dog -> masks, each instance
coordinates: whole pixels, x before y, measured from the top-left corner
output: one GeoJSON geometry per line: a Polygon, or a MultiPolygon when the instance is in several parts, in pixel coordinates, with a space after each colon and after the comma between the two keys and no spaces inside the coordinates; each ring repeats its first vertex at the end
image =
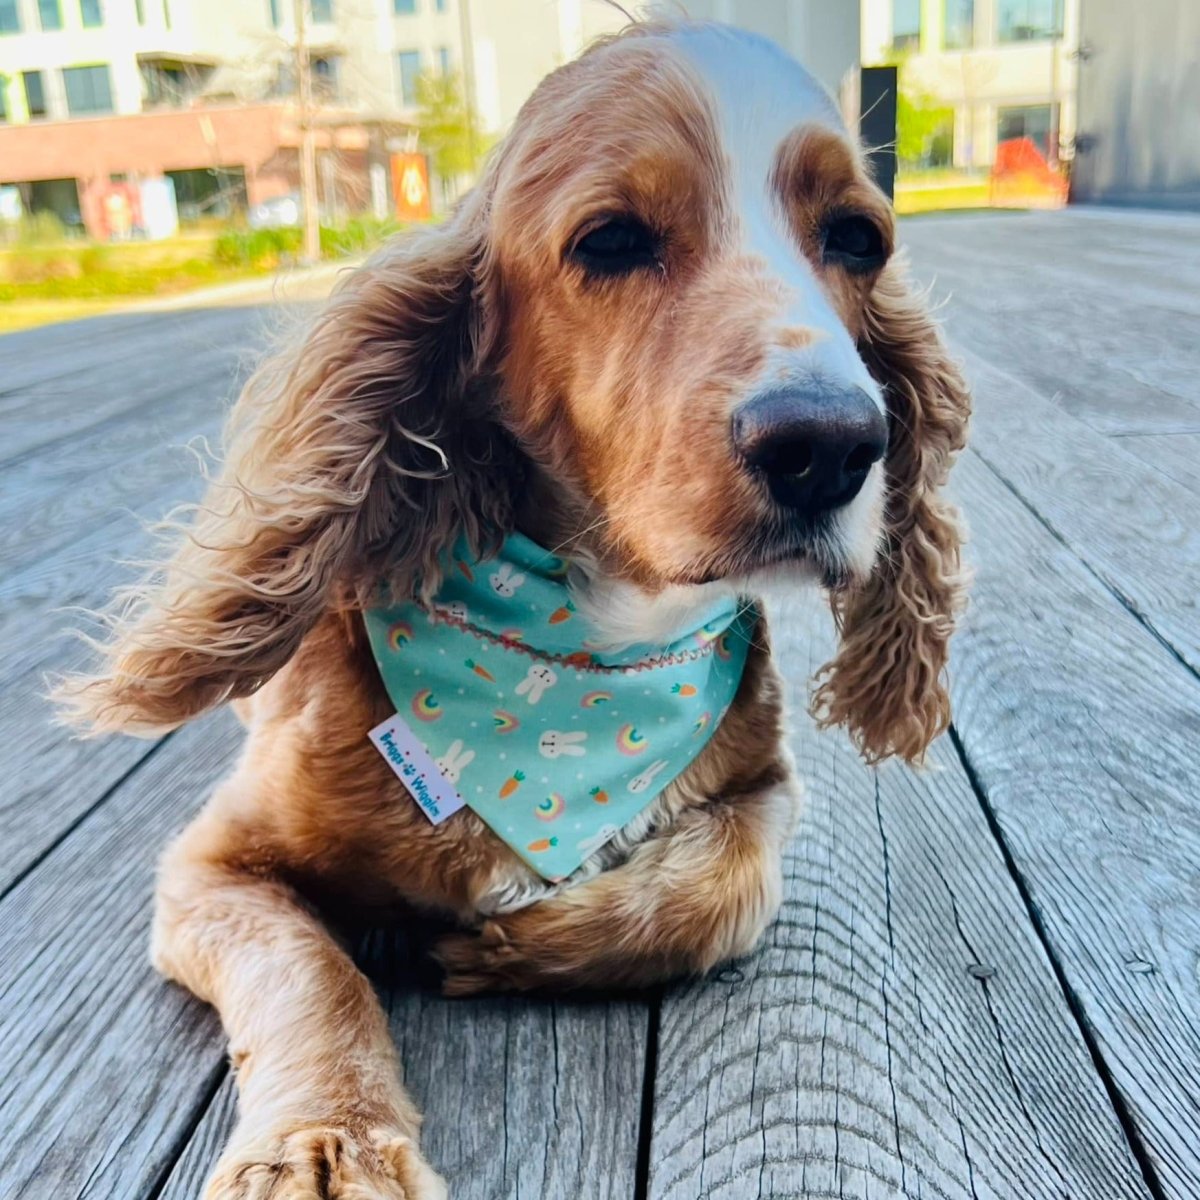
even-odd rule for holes
{"type": "MultiPolygon", "coordinates": [[[[171,557],[114,616],[99,670],[63,685],[64,702],[95,731],[162,732],[229,700],[249,732],[235,770],[161,860],[151,954],[158,969],[216,1007],[228,1034],[240,1092],[239,1121],[207,1191],[210,1197],[440,1197],[445,1186],[419,1153],[419,1115],[401,1087],[394,1048],[373,989],[316,914],[313,896],[366,907],[398,900],[447,914],[461,925],[436,946],[448,992],[637,985],[704,970],[753,948],[781,902],[781,852],[797,821],[800,791],[785,744],[782,689],[756,593],[809,580],[826,588],[841,642],[813,692],[816,720],[847,727],[866,760],[917,760],[950,718],[942,668],[965,590],[959,518],[940,492],[967,431],[968,389],[894,254],[894,217],[825,91],[772,43],[722,26],[683,22],[635,24],[544,79],[472,190],[445,223],[397,237],[343,283],[299,342],[276,353],[249,380],[229,422],[223,471],[171,557]],[[489,568],[490,557],[515,534],[563,556],[568,601],[550,620],[586,620],[592,643],[578,654],[541,656],[509,632],[487,642],[493,665],[509,652],[532,656],[505,720],[553,719],[544,762],[573,771],[601,740],[555,699],[582,660],[617,647],[667,645],[705,609],[734,602],[748,631],[726,711],[701,714],[707,741],[673,776],[666,755],[647,754],[620,799],[645,808],[580,840],[581,864],[567,876],[543,877],[469,807],[433,824],[366,735],[395,712],[362,620],[385,597],[470,636],[470,604],[441,596],[457,538],[496,604],[516,604],[535,583],[521,563],[489,568]]],[[[458,727],[442,739],[447,787],[495,765],[496,755],[458,727]]],[[[697,649],[671,662],[712,663],[697,649]]]]}

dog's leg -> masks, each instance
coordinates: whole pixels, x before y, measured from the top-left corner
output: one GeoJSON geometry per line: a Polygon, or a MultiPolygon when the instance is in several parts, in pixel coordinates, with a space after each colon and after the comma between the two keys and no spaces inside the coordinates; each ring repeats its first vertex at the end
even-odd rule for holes
{"type": "Polygon", "coordinates": [[[435,953],[446,970],[445,992],[457,996],[497,988],[638,986],[682,974],[701,973],[717,963],[751,951],[779,907],[782,888],[781,855],[797,819],[801,790],[799,783],[790,777],[782,783],[727,801],[717,801],[685,812],[667,831],[638,847],[626,863],[528,908],[487,920],[478,933],[453,935],[442,940],[435,953]]]}
{"type": "Polygon", "coordinates": [[[248,864],[234,855],[262,852],[263,841],[253,831],[211,810],[196,821],[165,854],[160,873],[152,952],[156,967],[217,1007],[230,1040],[239,1089],[239,1121],[205,1194],[211,1200],[316,1200],[444,1200],[446,1188],[418,1151],[419,1115],[401,1087],[395,1052],[382,1011],[370,983],[290,888],[264,872],[262,858],[248,864]]]}

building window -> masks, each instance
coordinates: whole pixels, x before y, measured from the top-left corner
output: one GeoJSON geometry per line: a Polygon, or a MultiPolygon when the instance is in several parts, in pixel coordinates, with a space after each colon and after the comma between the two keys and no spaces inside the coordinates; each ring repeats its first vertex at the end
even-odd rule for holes
{"type": "Polygon", "coordinates": [[[135,9],[137,22],[139,26],[144,26],[145,22],[144,0],[135,0],[135,9]]]}
{"type": "Polygon", "coordinates": [[[398,16],[414,15],[417,11],[416,4],[416,0],[393,0],[393,6],[394,14],[398,16]]]}
{"type": "Polygon", "coordinates": [[[11,33],[19,33],[21,29],[20,15],[17,0],[0,0],[0,34],[11,33]]]}
{"type": "Polygon", "coordinates": [[[278,29],[281,24],[281,19],[280,0],[268,0],[269,14],[270,20],[272,27],[278,29]]]}
{"type": "Polygon", "coordinates": [[[1063,32],[1063,0],[997,0],[997,40],[1002,43],[1052,39],[1061,37],[1063,32]]]}
{"type": "Polygon", "coordinates": [[[38,0],[38,10],[41,29],[45,31],[61,30],[62,26],[61,8],[60,0],[38,0]]]}
{"type": "Polygon", "coordinates": [[[165,29],[169,31],[172,27],[172,22],[170,6],[170,0],[163,0],[163,17],[165,29]]]}
{"type": "Polygon", "coordinates": [[[25,71],[23,75],[29,118],[46,117],[47,111],[43,80],[41,71],[25,71]]]}
{"type": "Polygon", "coordinates": [[[321,101],[331,101],[338,98],[338,60],[336,56],[325,55],[311,58],[312,83],[314,96],[321,101]]]}
{"type": "Polygon", "coordinates": [[[71,115],[111,112],[113,108],[109,74],[109,68],[103,65],[82,67],[64,68],[63,75],[68,110],[71,115]]]}
{"type": "Polygon", "coordinates": [[[333,7],[333,0],[310,0],[310,15],[313,23],[330,23],[334,20],[333,7]]]}
{"type": "Polygon", "coordinates": [[[440,75],[444,78],[449,76],[451,72],[451,49],[447,46],[438,47],[437,54],[439,70],[440,75]]]}
{"type": "Polygon", "coordinates": [[[1056,158],[1057,147],[1051,144],[1055,134],[1054,110],[1051,104],[1000,108],[998,114],[997,137],[998,142],[1024,138],[1031,140],[1048,160],[1056,158]]]}
{"type": "Polygon", "coordinates": [[[419,50],[401,51],[397,56],[399,75],[399,87],[402,106],[407,107],[415,106],[417,102],[418,82],[421,71],[421,56],[419,50]]]}
{"type": "Polygon", "coordinates": [[[892,43],[893,50],[918,50],[920,41],[920,12],[921,0],[893,0],[892,43]]]}
{"type": "Polygon", "coordinates": [[[448,8],[447,0],[435,0],[435,8],[437,13],[445,13],[448,8]]]}
{"type": "Polygon", "coordinates": [[[82,24],[85,28],[94,28],[103,25],[102,0],[80,0],[80,9],[82,24]]]}
{"type": "Polygon", "coordinates": [[[974,0],[944,0],[944,32],[943,43],[945,49],[962,49],[971,48],[974,44],[974,0]]]}

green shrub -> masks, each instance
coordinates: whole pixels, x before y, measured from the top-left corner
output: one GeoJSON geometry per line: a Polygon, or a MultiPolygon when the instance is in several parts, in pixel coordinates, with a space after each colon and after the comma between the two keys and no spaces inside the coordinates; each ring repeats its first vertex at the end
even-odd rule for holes
{"type": "Polygon", "coordinates": [[[23,216],[16,225],[16,244],[27,246],[42,245],[64,241],[67,236],[66,226],[53,212],[43,211],[33,214],[23,216]]]}
{"type": "MultiPolygon", "coordinates": [[[[216,262],[225,266],[259,269],[270,269],[300,254],[303,246],[303,231],[294,227],[260,230],[228,229],[215,240],[213,255],[216,262]]],[[[320,231],[320,250],[322,258],[333,259],[366,252],[378,245],[401,227],[393,220],[364,216],[352,218],[339,227],[321,226],[320,231]]]]}
{"type": "Polygon", "coordinates": [[[297,255],[301,249],[302,235],[298,228],[286,228],[254,230],[228,230],[218,237],[214,246],[214,258],[220,265],[260,269],[270,269],[286,259],[297,255]]]}

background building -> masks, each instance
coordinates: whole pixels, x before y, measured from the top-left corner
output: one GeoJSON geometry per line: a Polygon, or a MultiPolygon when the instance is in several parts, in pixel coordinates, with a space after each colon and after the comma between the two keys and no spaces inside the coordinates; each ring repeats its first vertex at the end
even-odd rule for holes
{"type": "MultiPolygon", "coordinates": [[[[715,20],[740,26],[771,38],[786,49],[821,81],[832,94],[838,96],[859,60],[860,16],[857,0],[686,0],[687,13],[698,19],[715,20]]],[[[667,0],[655,6],[659,12],[678,14],[680,5],[667,0]]]]}
{"type": "Polygon", "coordinates": [[[928,110],[946,109],[944,119],[930,121],[920,150],[923,166],[986,170],[995,162],[997,143],[1029,137],[1051,163],[1071,156],[1077,117],[1075,104],[1080,0],[862,0],[862,62],[868,65],[889,62],[901,63],[901,89],[910,101],[928,110]]]}
{"type": "Polygon", "coordinates": [[[1122,0],[1081,0],[1078,139],[1071,184],[1073,199],[1200,209],[1200,4],[1195,0],[1141,0],[1135,7],[1122,0]]]}
{"type": "MultiPolygon", "coordinates": [[[[0,183],[28,214],[47,211],[101,239],[127,232],[126,196],[150,179],[170,178],[183,216],[221,215],[293,195],[300,186],[301,121],[297,105],[296,0],[0,0],[0,183]]],[[[421,75],[459,76],[485,135],[501,133],[543,74],[574,56],[590,38],[626,23],[616,7],[585,0],[303,0],[304,39],[311,65],[319,204],[326,217],[389,204],[387,162],[395,152],[421,150],[415,124],[421,75]]]]}

